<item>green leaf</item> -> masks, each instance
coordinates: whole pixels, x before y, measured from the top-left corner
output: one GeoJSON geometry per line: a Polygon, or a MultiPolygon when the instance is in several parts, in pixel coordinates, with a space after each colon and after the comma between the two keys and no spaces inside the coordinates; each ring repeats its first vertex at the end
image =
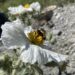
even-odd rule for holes
{"type": "Polygon", "coordinates": [[[35,71],[36,75],[43,75],[43,72],[41,68],[39,67],[37,66],[39,65],[32,65],[32,66],[35,71]]]}
{"type": "Polygon", "coordinates": [[[52,34],[49,32],[48,31],[46,38],[49,42],[52,38],[52,34]]]}
{"type": "Polygon", "coordinates": [[[59,65],[55,62],[53,61],[51,62],[50,62],[46,64],[45,65],[45,66],[50,67],[55,67],[59,65]]]}

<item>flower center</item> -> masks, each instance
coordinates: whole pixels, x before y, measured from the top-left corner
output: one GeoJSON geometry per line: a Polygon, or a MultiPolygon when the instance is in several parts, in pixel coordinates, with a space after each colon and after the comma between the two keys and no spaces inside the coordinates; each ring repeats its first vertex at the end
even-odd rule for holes
{"type": "Polygon", "coordinates": [[[29,4],[25,4],[24,7],[25,8],[29,8],[31,6],[29,4]]]}
{"type": "Polygon", "coordinates": [[[33,43],[38,45],[43,44],[44,40],[44,35],[46,35],[38,30],[37,31],[33,31],[29,33],[28,34],[28,39],[33,43]]]}

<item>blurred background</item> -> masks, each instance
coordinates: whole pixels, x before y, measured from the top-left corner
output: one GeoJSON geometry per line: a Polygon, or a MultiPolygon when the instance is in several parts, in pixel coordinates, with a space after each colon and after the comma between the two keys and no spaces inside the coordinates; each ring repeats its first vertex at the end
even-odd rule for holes
{"type": "Polygon", "coordinates": [[[74,3],[75,1],[75,0],[0,0],[0,11],[3,12],[7,12],[7,8],[10,6],[16,6],[20,4],[22,4],[31,3],[36,1],[40,2],[40,3],[42,6],[42,8],[49,5],[55,4],[59,6],[61,6],[65,4],[74,3]]]}

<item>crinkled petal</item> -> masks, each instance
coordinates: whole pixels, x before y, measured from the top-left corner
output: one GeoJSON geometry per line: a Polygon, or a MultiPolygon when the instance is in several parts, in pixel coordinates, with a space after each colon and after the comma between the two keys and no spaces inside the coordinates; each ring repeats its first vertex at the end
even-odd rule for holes
{"type": "Polygon", "coordinates": [[[44,49],[38,46],[34,45],[29,45],[31,46],[27,49],[29,50],[25,50],[21,55],[20,58],[23,62],[28,63],[35,64],[33,63],[38,62],[38,64],[46,64],[46,63],[54,61],[55,62],[59,63],[65,61],[67,60],[65,59],[69,56],[65,55],[59,54],[46,49],[44,49]]]}
{"type": "Polygon", "coordinates": [[[29,6],[36,11],[40,11],[41,7],[39,3],[40,2],[34,2],[29,6]]]}
{"type": "Polygon", "coordinates": [[[2,26],[2,33],[1,38],[4,45],[6,47],[10,49],[13,48],[24,46],[27,44],[27,39],[24,33],[24,24],[18,19],[15,21],[11,22],[7,22],[3,25],[2,26]]]}

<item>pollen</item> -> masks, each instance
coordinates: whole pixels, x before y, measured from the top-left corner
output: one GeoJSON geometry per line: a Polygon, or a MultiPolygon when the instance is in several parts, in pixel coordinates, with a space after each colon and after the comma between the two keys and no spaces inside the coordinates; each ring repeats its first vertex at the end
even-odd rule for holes
{"type": "Polygon", "coordinates": [[[37,31],[33,31],[33,32],[28,33],[28,37],[30,41],[34,44],[41,45],[39,44],[43,44],[44,38],[43,40],[43,36],[38,33],[37,31]]]}
{"type": "Polygon", "coordinates": [[[29,4],[25,4],[24,7],[25,8],[29,8],[31,6],[29,4]]]}

